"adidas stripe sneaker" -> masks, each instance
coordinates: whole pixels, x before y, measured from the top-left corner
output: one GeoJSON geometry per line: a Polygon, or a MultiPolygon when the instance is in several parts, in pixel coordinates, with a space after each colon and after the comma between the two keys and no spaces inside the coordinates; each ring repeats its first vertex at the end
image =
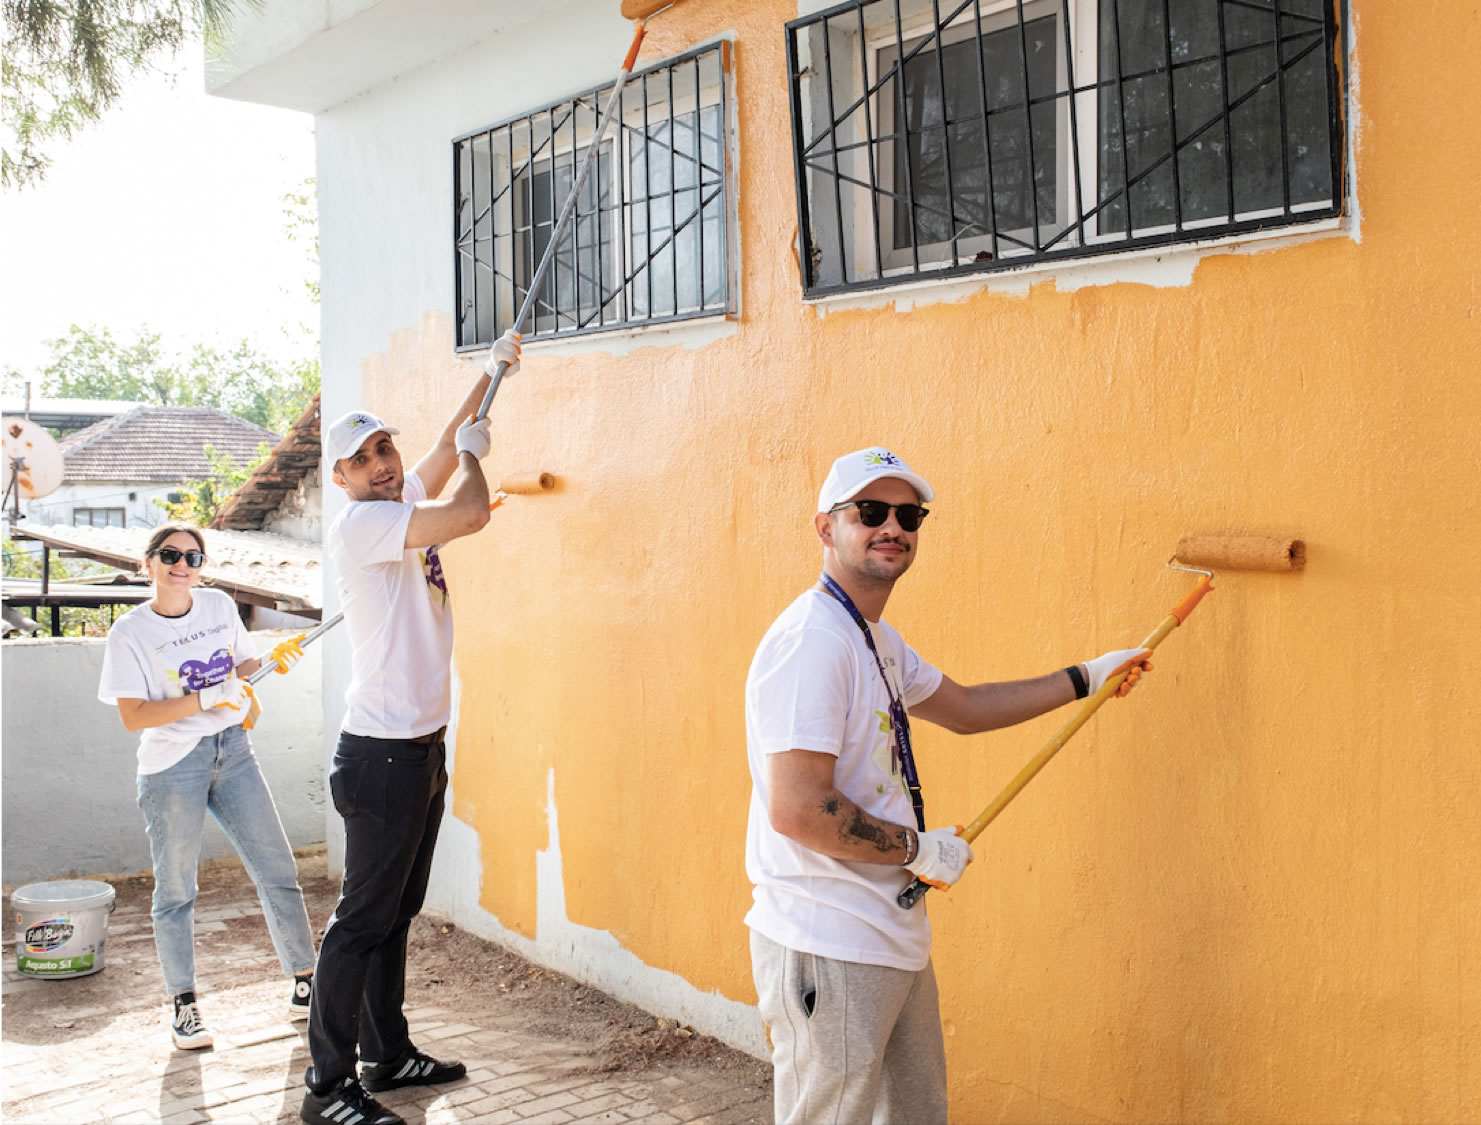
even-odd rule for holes
{"type": "Polygon", "coordinates": [[[403,1118],[383,1106],[366,1092],[354,1078],[344,1078],[341,1083],[325,1094],[317,1094],[310,1090],[306,1091],[299,1115],[301,1120],[312,1125],[407,1125],[403,1118]]]}
{"type": "Polygon", "coordinates": [[[295,976],[293,991],[290,1001],[288,1015],[289,1021],[301,1021],[309,1019],[312,996],[312,976],[295,976]]]}
{"type": "Polygon", "coordinates": [[[365,1066],[361,1072],[361,1082],[367,1090],[378,1092],[408,1086],[438,1084],[454,1081],[465,1076],[467,1067],[461,1062],[438,1060],[413,1047],[401,1058],[393,1062],[365,1066]]]}
{"type": "Polygon", "coordinates": [[[214,1041],[200,1014],[194,992],[189,990],[174,997],[174,1014],[171,1029],[172,1038],[175,1046],[183,1050],[194,1050],[212,1047],[214,1041]]]}

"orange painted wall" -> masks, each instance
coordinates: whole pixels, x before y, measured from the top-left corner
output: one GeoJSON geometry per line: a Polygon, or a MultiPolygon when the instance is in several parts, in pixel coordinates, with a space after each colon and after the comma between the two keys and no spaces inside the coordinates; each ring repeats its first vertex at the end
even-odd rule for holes
{"type": "MultiPolygon", "coordinates": [[[[535,853],[546,846],[546,773],[554,767],[568,915],[701,988],[751,1003],[742,859],[747,792],[741,693],[752,650],[770,621],[817,571],[810,507],[831,458],[866,443],[888,443],[933,481],[939,493],[916,566],[897,591],[888,616],[926,657],[962,681],[1031,675],[1141,639],[1189,585],[1162,567],[1182,533],[1207,530],[1303,536],[1310,560],[1302,575],[1226,574],[1132,699],[1108,706],[983,837],[964,884],[931,900],[956,1121],[1481,1121],[1481,648],[1477,223],[1479,10],[1467,4],[1357,0],[1359,234],[1203,260],[1187,287],[1111,284],[1062,294],[1047,276],[1025,297],[982,291],[955,303],[828,313],[803,305],[791,242],[796,219],[781,30],[795,5],[693,2],[656,20],[643,59],[653,61],[722,32],[735,38],[743,314],[734,333],[698,349],[667,343],[621,356],[528,351],[525,370],[499,393],[490,473],[547,469],[562,478],[557,493],[508,503],[485,534],[452,545],[444,560],[461,593],[456,660],[464,680],[454,811],[482,835],[484,906],[507,927],[535,936],[535,853]]],[[[404,420],[411,447],[428,438],[466,381],[445,311],[432,310],[365,367],[367,401],[404,420]]],[[[931,820],[969,820],[1055,729],[1062,716],[967,740],[929,729],[917,736],[931,820]]]]}

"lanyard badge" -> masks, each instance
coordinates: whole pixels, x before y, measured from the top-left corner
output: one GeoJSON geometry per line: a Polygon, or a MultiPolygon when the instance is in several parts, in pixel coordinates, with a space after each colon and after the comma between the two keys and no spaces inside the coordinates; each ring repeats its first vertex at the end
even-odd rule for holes
{"type": "Polygon", "coordinates": [[[894,743],[894,752],[911,799],[919,831],[926,831],[921,790],[912,752],[908,714],[901,698],[896,696],[886,672],[868,623],[844,590],[832,577],[825,573],[819,578],[827,592],[839,601],[862,631],[866,645],[874,657],[889,700],[889,712],[894,743]]]}

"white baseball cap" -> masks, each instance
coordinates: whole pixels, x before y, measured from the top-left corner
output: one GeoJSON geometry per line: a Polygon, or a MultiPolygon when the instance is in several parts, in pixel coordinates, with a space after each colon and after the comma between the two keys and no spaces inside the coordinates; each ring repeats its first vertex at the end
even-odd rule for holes
{"type": "Polygon", "coordinates": [[[330,425],[323,435],[324,456],[331,466],[356,452],[373,433],[383,432],[394,436],[401,432],[374,414],[364,411],[353,411],[342,416],[330,425]]]}
{"type": "Polygon", "coordinates": [[[912,471],[903,459],[885,448],[876,446],[855,451],[838,458],[833,464],[823,485],[818,498],[818,513],[827,513],[835,506],[851,499],[871,484],[880,479],[895,478],[903,480],[913,487],[923,503],[934,499],[934,491],[926,480],[912,471]]]}

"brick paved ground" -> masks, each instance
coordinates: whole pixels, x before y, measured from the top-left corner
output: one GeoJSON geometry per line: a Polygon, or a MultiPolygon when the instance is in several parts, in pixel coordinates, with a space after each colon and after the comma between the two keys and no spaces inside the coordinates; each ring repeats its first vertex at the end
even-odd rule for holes
{"type": "MultiPolygon", "coordinates": [[[[281,980],[255,895],[244,877],[202,889],[197,918],[200,994],[216,1042],[213,1051],[174,1051],[165,1022],[147,901],[122,902],[110,922],[105,971],[89,977],[50,982],[19,976],[8,948],[3,984],[3,1118],[9,1123],[287,1123],[296,1121],[307,1057],[304,1024],[285,1021],[288,990],[281,980]]],[[[740,1054],[713,1048],[699,1057],[610,1069],[610,1058],[599,1059],[595,1043],[550,1033],[550,1020],[534,1019],[516,1003],[469,1002],[458,992],[455,968],[433,1004],[414,1001],[408,1012],[418,1046],[468,1063],[469,1077],[448,1086],[390,1092],[379,1097],[413,1123],[454,1122],[607,1125],[705,1123],[716,1125],[758,1125],[771,1119],[768,1068],[740,1054]]],[[[500,947],[488,946],[488,956],[499,959],[500,947]]],[[[324,921],[310,905],[316,926],[324,921]]]]}

